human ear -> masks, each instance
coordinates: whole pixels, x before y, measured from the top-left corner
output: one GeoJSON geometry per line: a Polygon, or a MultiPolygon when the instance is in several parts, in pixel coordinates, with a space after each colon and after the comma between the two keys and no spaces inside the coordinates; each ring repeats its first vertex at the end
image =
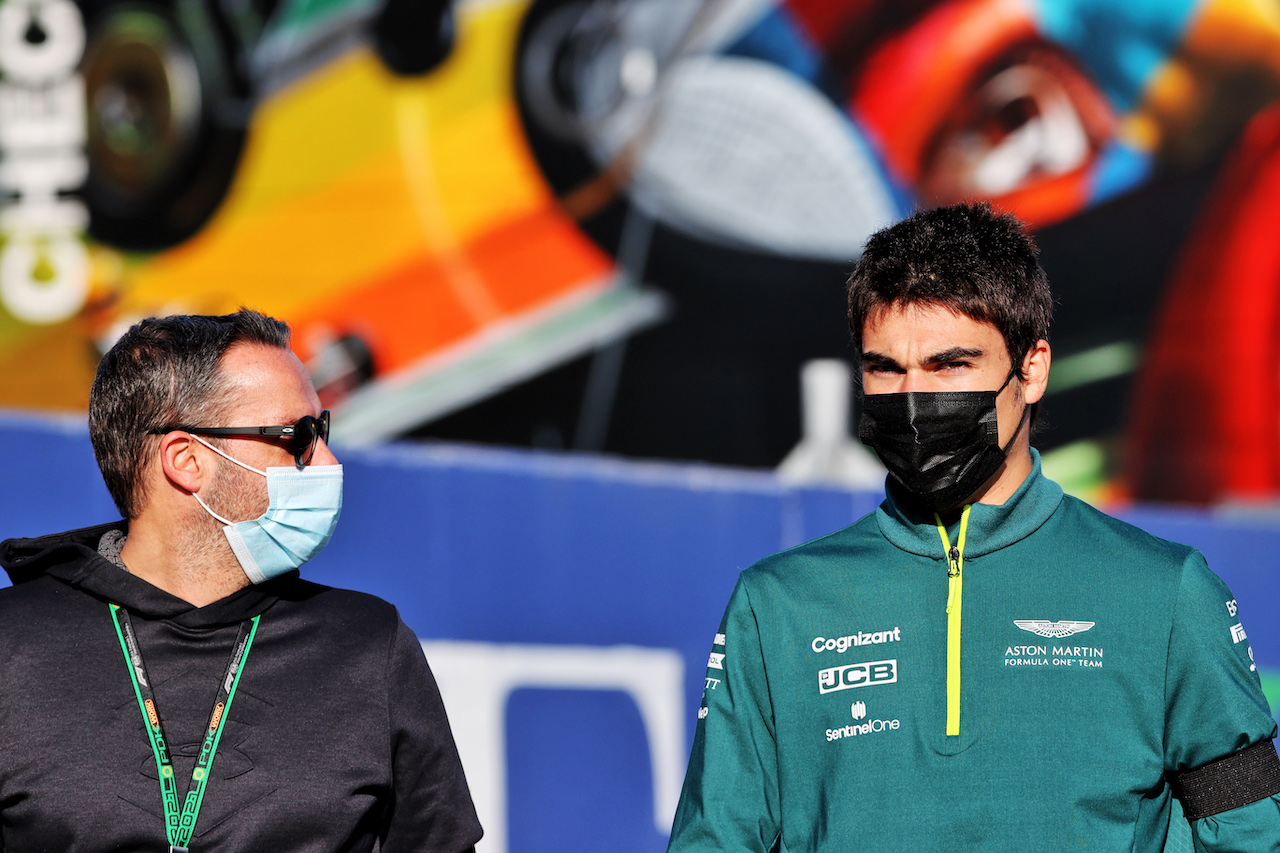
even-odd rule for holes
{"type": "Polygon", "coordinates": [[[162,436],[159,451],[161,467],[166,479],[174,486],[190,493],[198,492],[204,483],[212,476],[213,468],[206,459],[197,449],[198,442],[189,434],[178,430],[162,436]]]}
{"type": "Polygon", "coordinates": [[[1034,344],[1023,359],[1022,368],[1022,377],[1023,398],[1027,406],[1036,403],[1043,398],[1047,385],[1051,360],[1051,350],[1047,340],[1041,339],[1034,344]]]}

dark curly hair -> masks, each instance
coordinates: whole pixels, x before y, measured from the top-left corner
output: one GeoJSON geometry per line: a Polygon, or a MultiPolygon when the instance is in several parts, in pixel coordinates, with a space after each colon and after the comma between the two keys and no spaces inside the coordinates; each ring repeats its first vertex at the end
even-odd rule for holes
{"type": "Polygon", "coordinates": [[[1047,339],[1052,315],[1052,298],[1045,272],[1039,264],[1038,251],[1024,224],[1012,215],[994,212],[988,203],[963,203],[922,211],[871,236],[847,283],[849,329],[857,353],[862,353],[862,333],[868,317],[878,309],[898,305],[939,305],[994,326],[1002,335],[1011,360],[1020,378],[1022,359],[1040,339],[1047,339]]]}

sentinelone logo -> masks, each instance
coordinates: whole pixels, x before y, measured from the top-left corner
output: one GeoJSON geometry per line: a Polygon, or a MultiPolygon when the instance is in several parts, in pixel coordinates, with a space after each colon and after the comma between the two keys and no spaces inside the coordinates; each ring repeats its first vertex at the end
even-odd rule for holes
{"type": "Polygon", "coordinates": [[[899,719],[889,720],[875,719],[862,724],[853,724],[833,729],[827,729],[825,734],[828,742],[843,738],[895,730],[901,728],[899,719]]]}
{"type": "MultiPolygon", "coordinates": [[[[900,721],[896,719],[890,720],[874,719],[863,723],[857,723],[826,730],[825,734],[827,742],[849,737],[896,730],[900,729],[900,721]]],[[[851,714],[854,720],[863,720],[867,715],[866,704],[860,700],[851,704],[851,714]]]]}
{"type": "Polygon", "coordinates": [[[71,317],[84,305],[88,290],[88,256],[80,236],[87,224],[87,213],[81,201],[63,195],[82,186],[89,170],[85,153],[85,91],[83,79],[75,72],[84,51],[85,33],[79,9],[71,0],[0,0],[0,246],[0,302],[18,320],[32,324],[53,324],[71,317]]]}

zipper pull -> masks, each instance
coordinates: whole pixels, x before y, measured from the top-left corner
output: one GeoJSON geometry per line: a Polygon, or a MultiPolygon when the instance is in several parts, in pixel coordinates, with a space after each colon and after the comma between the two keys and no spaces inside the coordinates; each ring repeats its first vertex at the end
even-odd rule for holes
{"type": "Polygon", "coordinates": [[[957,585],[959,584],[961,572],[960,553],[957,546],[951,546],[948,552],[949,567],[948,572],[948,594],[946,608],[946,613],[950,614],[952,610],[952,606],[957,585]]]}

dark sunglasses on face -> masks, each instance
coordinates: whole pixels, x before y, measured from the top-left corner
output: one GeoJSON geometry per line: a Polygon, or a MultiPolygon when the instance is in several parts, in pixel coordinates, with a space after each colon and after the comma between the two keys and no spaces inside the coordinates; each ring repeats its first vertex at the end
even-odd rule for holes
{"type": "Polygon", "coordinates": [[[164,434],[175,431],[187,432],[195,435],[216,436],[259,436],[282,437],[290,439],[289,449],[295,460],[296,467],[300,470],[309,465],[319,439],[328,442],[330,427],[330,410],[323,410],[319,417],[305,416],[292,425],[248,427],[204,427],[181,425],[158,427],[148,430],[148,434],[164,434]]]}

